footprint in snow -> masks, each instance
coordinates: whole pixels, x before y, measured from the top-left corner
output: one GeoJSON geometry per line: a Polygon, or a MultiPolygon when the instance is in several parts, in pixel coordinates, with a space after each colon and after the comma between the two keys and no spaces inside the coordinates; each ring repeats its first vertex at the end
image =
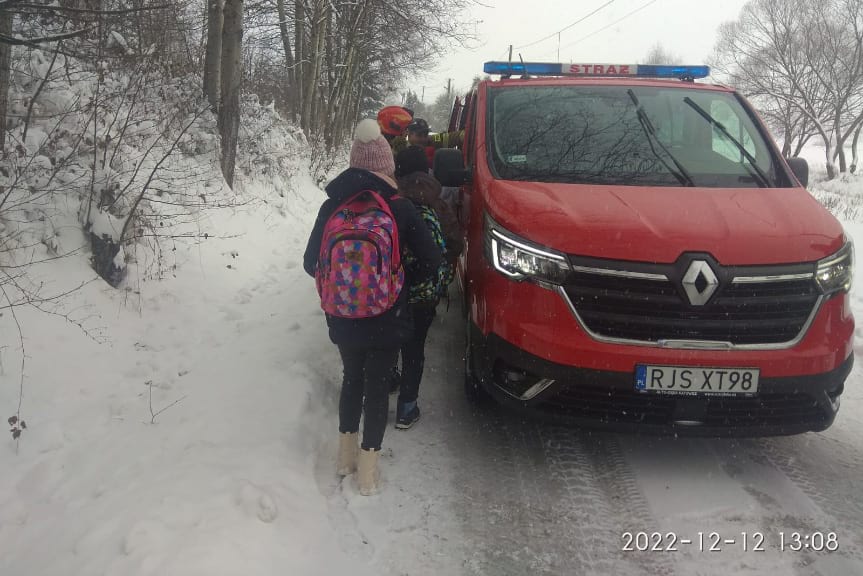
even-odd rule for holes
{"type": "Polygon", "coordinates": [[[239,311],[232,307],[224,306],[226,307],[222,307],[221,312],[223,313],[225,321],[231,322],[235,322],[241,320],[243,316],[239,311]]]}
{"type": "Polygon", "coordinates": [[[237,498],[237,503],[244,512],[250,516],[254,515],[261,521],[265,523],[272,523],[278,518],[278,509],[274,500],[266,490],[246,481],[240,489],[237,498]]]}
{"type": "MultiPolygon", "coordinates": [[[[234,299],[236,303],[241,305],[249,303],[252,299],[252,294],[249,290],[245,289],[240,289],[234,299]]],[[[255,288],[251,289],[255,291],[255,288]]]]}
{"type": "Polygon", "coordinates": [[[146,554],[156,550],[163,549],[167,543],[169,531],[163,522],[156,520],[143,520],[135,524],[128,533],[123,544],[123,552],[127,555],[132,555],[136,553],[146,554]]]}

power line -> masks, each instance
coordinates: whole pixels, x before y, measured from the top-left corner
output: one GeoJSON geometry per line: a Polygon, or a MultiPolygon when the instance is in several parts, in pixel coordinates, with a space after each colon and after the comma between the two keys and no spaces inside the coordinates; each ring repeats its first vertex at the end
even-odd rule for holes
{"type": "Polygon", "coordinates": [[[532,46],[558,35],[564,31],[580,23],[615,2],[617,0],[610,0],[596,9],[561,29],[531,43],[515,47],[515,49],[520,49],[532,46]]]}
{"type": "Polygon", "coordinates": [[[599,29],[592,33],[570,43],[563,47],[564,49],[569,48],[600,33],[617,24],[655,3],[658,0],[651,0],[646,3],[604,27],[599,29]]]}

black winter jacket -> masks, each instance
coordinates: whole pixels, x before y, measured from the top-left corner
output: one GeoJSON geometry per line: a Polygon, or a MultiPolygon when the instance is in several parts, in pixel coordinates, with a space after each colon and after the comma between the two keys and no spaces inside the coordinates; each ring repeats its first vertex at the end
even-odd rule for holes
{"type": "MultiPolygon", "coordinates": [[[[398,192],[386,180],[371,172],[349,167],[325,187],[328,198],[321,206],[304,254],[304,270],[313,277],[317,267],[324,226],[337,207],[352,195],[362,190],[373,190],[389,201],[398,230],[400,246],[409,248],[418,259],[417,276],[422,281],[435,273],[441,261],[441,253],[432,236],[410,200],[403,198],[390,199],[398,192]]],[[[380,348],[398,347],[411,336],[412,322],[407,304],[408,289],[406,284],[396,304],[384,314],[373,318],[359,319],[346,319],[326,315],[331,341],[337,345],[380,348]]]]}

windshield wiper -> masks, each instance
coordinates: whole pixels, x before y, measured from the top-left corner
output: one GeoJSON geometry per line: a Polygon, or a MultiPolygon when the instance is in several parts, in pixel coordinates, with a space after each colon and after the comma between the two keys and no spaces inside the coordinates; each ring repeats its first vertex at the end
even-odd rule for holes
{"type": "Polygon", "coordinates": [[[641,126],[648,138],[648,142],[651,150],[655,156],[659,159],[668,171],[684,186],[694,187],[695,183],[691,175],[661,141],[657,135],[655,129],[632,89],[626,91],[636,107],[636,113],[641,126]],[[657,151],[653,143],[655,142],[658,144],[676,167],[676,169],[672,168],[662,157],[657,151]]]}
{"type": "Polygon", "coordinates": [[[748,161],[751,168],[747,168],[751,176],[755,178],[760,187],[771,188],[769,177],[757,163],[754,157],[748,152],[743,144],[730,134],[723,124],[719,122],[711,115],[689,97],[685,97],[683,101],[714,127],[718,129],[724,136],[734,144],[739,151],[748,161]]]}

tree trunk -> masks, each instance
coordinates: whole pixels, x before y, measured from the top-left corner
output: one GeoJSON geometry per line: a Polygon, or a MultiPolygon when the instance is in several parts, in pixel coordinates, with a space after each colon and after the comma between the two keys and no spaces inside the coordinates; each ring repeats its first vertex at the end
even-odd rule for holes
{"type": "Polygon", "coordinates": [[[321,30],[321,21],[317,2],[316,0],[315,7],[310,24],[311,28],[311,38],[309,44],[311,48],[309,55],[315,59],[310,63],[307,74],[304,73],[304,89],[301,125],[308,135],[312,125],[312,102],[315,95],[315,89],[320,68],[320,63],[323,56],[320,49],[322,37],[321,30]]]}
{"type": "MultiPolygon", "coordinates": [[[[8,98],[10,74],[12,46],[3,42],[0,46],[0,158],[5,157],[5,148],[7,125],[8,98]]],[[[0,12],[0,34],[11,36],[12,30],[12,13],[3,11],[5,12],[0,12]]]]}
{"type": "Polygon", "coordinates": [[[850,172],[855,174],[858,163],[858,144],[860,135],[863,128],[863,122],[857,128],[854,134],[852,145],[852,163],[850,167],[850,172]]]}
{"type": "Polygon", "coordinates": [[[834,147],[832,141],[828,140],[825,141],[826,168],[829,181],[833,179],[837,176],[836,166],[833,160],[833,153],[834,147]]]}
{"type": "Polygon", "coordinates": [[[354,124],[360,116],[362,101],[364,90],[364,76],[361,71],[354,88],[355,92],[354,99],[351,106],[346,108],[340,136],[351,134],[354,124]]]}
{"type": "Polygon", "coordinates": [[[325,79],[323,74],[329,64],[325,61],[329,57],[328,44],[328,40],[331,34],[331,8],[328,1],[324,6],[321,12],[319,22],[320,29],[319,33],[318,50],[319,51],[315,87],[315,96],[313,102],[312,118],[314,119],[315,130],[319,135],[323,133],[326,124],[329,120],[325,115],[325,95],[328,96],[330,92],[326,89],[330,86],[329,78],[326,78],[327,85],[324,86],[325,79]]]}
{"type": "Polygon", "coordinates": [[[299,120],[301,128],[305,129],[303,122],[302,116],[304,92],[305,70],[307,66],[306,60],[306,53],[304,36],[305,20],[304,0],[295,0],[295,40],[294,45],[295,49],[294,106],[295,120],[299,120]]]}
{"type": "Polygon", "coordinates": [[[329,94],[329,90],[333,85],[325,74],[327,74],[327,67],[331,65],[326,61],[330,55],[328,47],[329,38],[333,32],[332,15],[331,2],[324,2],[321,17],[321,34],[318,45],[320,51],[318,69],[318,79],[316,83],[317,100],[316,107],[318,111],[318,120],[319,130],[322,129],[323,116],[329,94]]]}
{"type": "Polygon", "coordinates": [[[834,148],[832,139],[825,129],[823,124],[819,121],[812,119],[815,128],[821,137],[825,147],[825,166],[829,180],[831,180],[835,178],[837,174],[834,162],[834,148]]]}
{"type": "Polygon", "coordinates": [[[241,69],[243,24],[243,0],[226,0],[224,10],[224,22],[222,42],[221,75],[221,104],[219,113],[221,144],[221,164],[222,172],[229,186],[233,188],[233,184],[240,116],[239,96],[242,77],[241,69]]]}
{"type": "Polygon", "coordinates": [[[296,110],[295,105],[295,98],[293,97],[296,83],[295,63],[291,46],[291,41],[289,31],[287,25],[287,16],[285,4],[285,0],[277,0],[277,6],[280,31],[285,57],[288,87],[287,92],[289,101],[288,105],[290,110],[296,110]]]}
{"type": "Polygon", "coordinates": [[[203,80],[204,92],[213,111],[218,113],[220,104],[221,88],[222,44],[223,22],[224,17],[222,0],[208,0],[207,29],[207,44],[206,48],[203,80]]]}
{"type": "Polygon", "coordinates": [[[793,157],[799,156],[803,149],[805,145],[810,139],[812,135],[807,135],[805,136],[801,136],[798,140],[794,150],[793,157]]]}
{"type": "Polygon", "coordinates": [[[347,51],[340,62],[343,66],[343,72],[335,78],[334,86],[331,92],[327,110],[328,130],[326,134],[328,146],[332,147],[346,133],[345,126],[351,123],[354,109],[353,90],[357,88],[354,83],[358,71],[357,38],[365,24],[366,16],[365,5],[359,5],[355,14],[348,15],[346,20],[348,28],[344,43],[347,47],[347,51]]]}
{"type": "Polygon", "coordinates": [[[842,129],[842,121],[841,108],[837,107],[833,121],[833,135],[835,139],[835,144],[829,157],[834,164],[838,158],[839,164],[839,172],[844,173],[847,169],[844,151],[844,144],[848,134],[843,134],[842,129]]]}
{"type": "Polygon", "coordinates": [[[841,129],[841,119],[837,116],[834,126],[834,134],[836,138],[836,146],[833,152],[834,162],[837,158],[839,162],[839,171],[844,174],[847,170],[847,165],[845,156],[844,145],[848,134],[842,134],[841,129]]]}

